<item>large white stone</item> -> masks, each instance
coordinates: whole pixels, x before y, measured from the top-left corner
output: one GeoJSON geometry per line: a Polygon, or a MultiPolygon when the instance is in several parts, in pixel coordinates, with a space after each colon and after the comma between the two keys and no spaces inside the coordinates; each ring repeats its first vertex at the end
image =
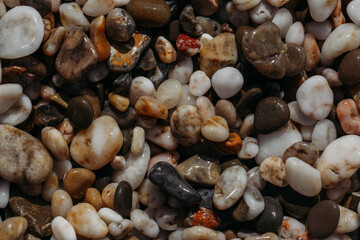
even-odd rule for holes
{"type": "Polygon", "coordinates": [[[233,67],[225,67],[215,72],[211,79],[212,86],[214,90],[220,98],[226,99],[231,97],[237,94],[241,89],[244,83],[244,80],[242,75],[239,70],[233,67]]]}

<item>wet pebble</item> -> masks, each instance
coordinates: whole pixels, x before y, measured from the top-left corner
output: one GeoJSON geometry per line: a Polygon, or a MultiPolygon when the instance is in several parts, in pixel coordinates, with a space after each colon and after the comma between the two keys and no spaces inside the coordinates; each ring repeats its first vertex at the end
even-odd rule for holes
{"type": "Polygon", "coordinates": [[[161,27],[165,25],[169,22],[171,14],[169,6],[162,0],[134,0],[129,2],[126,6],[127,11],[135,20],[137,25],[143,27],[161,27]]]}
{"type": "Polygon", "coordinates": [[[201,130],[202,135],[207,139],[211,141],[218,142],[226,141],[229,136],[229,128],[227,123],[225,119],[219,116],[212,116],[208,118],[202,123],[201,130]]]}
{"type": "Polygon", "coordinates": [[[262,178],[267,181],[275,185],[280,187],[284,187],[288,185],[287,181],[287,177],[285,171],[285,164],[281,158],[277,157],[269,157],[260,163],[260,173],[262,178]]]}
{"type": "Polygon", "coordinates": [[[226,239],[224,234],[221,232],[213,230],[212,229],[201,226],[194,226],[192,227],[184,229],[181,235],[181,240],[191,239],[194,240],[224,240],[226,239]]]}
{"type": "Polygon", "coordinates": [[[51,201],[51,213],[54,218],[58,216],[64,217],[65,218],[67,213],[73,206],[72,198],[71,197],[66,191],[59,189],[53,193],[51,201]]]}
{"type": "Polygon", "coordinates": [[[217,94],[220,98],[225,99],[229,98],[237,94],[241,89],[244,83],[244,80],[242,74],[236,68],[230,67],[225,67],[215,72],[211,79],[211,83],[212,87],[217,94]]]}
{"type": "Polygon", "coordinates": [[[82,12],[88,16],[95,17],[101,16],[102,15],[106,15],[113,9],[115,5],[115,1],[113,0],[88,0],[84,5],[82,8],[82,12]]]}
{"type": "Polygon", "coordinates": [[[69,171],[66,174],[63,181],[64,189],[72,198],[76,199],[80,199],[84,197],[87,190],[89,188],[94,184],[96,176],[93,172],[87,169],[83,168],[74,168],[69,171]]]}
{"type": "Polygon", "coordinates": [[[129,216],[131,209],[132,205],[132,190],[131,186],[128,182],[124,181],[123,181],[118,184],[118,185],[115,191],[114,200],[114,208],[120,215],[124,217],[129,216]]]}
{"type": "Polygon", "coordinates": [[[354,231],[359,228],[360,224],[360,220],[359,215],[355,212],[340,205],[338,205],[338,206],[340,210],[340,215],[338,224],[335,230],[335,233],[348,233],[354,231]]]}
{"type": "Polygon", "coordinates": [[[281,206],[279,202],[274,198],[268,196],[264,196],[265,207],[263,212],[258,218],[254,220],[256,222],[254,222],[256,229],[262,232],[272,232],[276,231],[279,226],[281,226],[283,219],[283,211],[281,206]]]}
{"type": "Polygon", "coordinates": [[[243,195],[243,197],[240,202],[232,213],[233,218],[237,221],[241,221],[242,222],[246,221],[250,221],[254,219],[261,214],[264,209],[265,205],[264,199],[263,198],[260,192],[256,187],[248,185],[243,195]]]}

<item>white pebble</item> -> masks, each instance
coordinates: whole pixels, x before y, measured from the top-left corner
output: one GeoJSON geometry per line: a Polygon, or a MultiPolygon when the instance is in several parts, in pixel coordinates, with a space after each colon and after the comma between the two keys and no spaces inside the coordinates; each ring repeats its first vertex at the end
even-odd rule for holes
{"type": "Polygon", "coordinates": [[[196,105],[199,110],[200,113],[204,120],[209,119],[207,118],[211,117],[215,116],[215,108],[211,101],[206,97],[205,96],[201,96],[196,99],[196,105]]]}
{"type": "Polygon", "coordinates": [[[134,229],[134,225],[133,222],[127,219],[124,219],[118,223],[117,222],[113,222],[108,225],[109,231],[110,234],[116,238],[114,239],[121,239],[127,235],[134,229]]]}
{"type": "Polygon", "coordinates": [[[197,71],[196,71],[191,75],[189,83],[189,92],[194,96],[201,96],[205,94],[211,87],[211,81],[210,79],[203,71],[199,70],[197,71]]]}
{"type": "Polygon", "coordinates": [[[51,223],[51,228],[53,236],[54,238],[55,236],[56,240],[75,240],[77,239],[75,231],[72,225],[64,218],[60,216],[58,216],[54,218],[51,223]]]}
{"type": "Polygon", "coordinates": [[[360,10],[360,0],[353,0],[352,2],[351,0],[347,6],[346,11],[351,20],[357,25],[360,25],[360,18],[359,14],[360,10]]]}
{"type": "Polygon", "coordinates": [[[189,82],[190,77],[193,72],[193,62],[191,57],[181,56],[180,60],[176,62],[170,70],[168,75],[169,79],[175,79],[177,80],[183,85],[189,82]]]}
{"type": "Polygon", "coordinates": [[[241,89],[244,83],[244,80],[242,75],[239,70],[233,67],[225,67],[215,72],[211,79],[212,86],[214,90],[220,98],[226,99],[231,97],[237,94],[241,89]]]}
{"type": "Polygon", "coordinates": [[[305,196],[311,197],[316,195],[320,193],[321,189],[321,177],[319,172],[314,168],[310,165],[303,161],[295,157],[291,157],[286,160],[285,167],[287,183],[296,191],[305,196]]]}
{"type": "Polygon", "coordinates": [[[115,7],[123,7],[127,5],[130,1],[131,0],[114,0],[115,4],[115,7]]]}
{"type": "Polygon", "coordinates": [[[9,83],[7,84],[1,84],[0,87],[0,103],[1,101],[0,108],[0,114],[4,113],[20,99],[22,95],[23,91],[23,90],[22,86],[18,84],[13,84],[9,83]]]}
{"type": "Polygon", "coordinates": [[[31,101],[27,95],[23,94],[22,95],[17,101],[14,105],[13,105],[5,112],[0,115],[0,124],[8,124],[14,126],[15,126],[23,122],[29,117],[32,110],[32,105],[31,101]]]}
{"type": "Polygon", "coordinates": [[[334,123],[327,119],[323,119],[325,120],[318,121],[315,125],[312,134],[312,138],[311,142],[315,145],[316,145],[319,150],[319,151],[323,151],[330,143],[336,139],[337,135],[336,129],[334,123]]]}
{"type": "Polygon", "coordinates": [[[138,231],[151,238],[156,238],[159,234],[160,230],[158,224],[152,219],[143,211],[139,209],[135,209],[131,211],[130,216],[131,221],[134,223],[134,226],[138,231]]]}
{"type": "Polygon", "coordinates": [[[113,222],[120,223],[123,219],[123,218],[120,214],[109,208],[104,207],[100,209],[99,209],[98,213],[101,219],[108,225],[113,222]]]}
{"type": "Polygon", "coordinates": [[[0,20],[0,58],[10,59],[14,59],[22,57],[29,55],[33,53],[39,48],[43,38],[44,34],[44,25],[41,16],[38,11],[31,7],[27,6],[17,6],[5,13],[3,17],[0,20]]]}
{"type": "Polygon", "coordinates": [[[293,23],[293,19],[291,14],[289,10],[286,8],[282,8],[277,11],[272,20],[272,22],[276,24],[279,27],[281,36],[283,38],[285,38],[286,34],[293,23]]]}
{"type": "Polygon", "coordinates": [[[43,143],[55,159],[60,161],[64,161],[69,159],[69,148],[61,132],[57,129],[53,127],[46,127],[42,129],[41,134],[41,139],[43,143]]]}
{"type": "Polygon", "coordinates": [[[316,21],[319,22],[325,21],[331,14],[335,7],[336,7],[338,0],[308,0],[308,3],[311,17],[316,21]]]}
{"type": "Polygon", "coordinates": [[[290,119],[295,122],[300,124],[306,126],[312,125],[316,123],[316,120],[309,118],[302,113],[300,109],[297,101],[293,101],[289,103],[288,102],[288,106],[290,111],[290,119]]]}
{"type": "Polygon", "coordinates": [[[182,86],[182,93],[181,98],[177,106],[178,107],[182,106],[183,105],[189,105],[196,106],[196,97],[190,94],[190,91],[189,86],[190,85],[186,84],[182,86]]]}
{"type": "Polygon", "coordinates": [[[260,3],[262,1],[260,0],[232,0],[232,1],[239,10],[245,11],[250,9],[254,7],[260,3]]]}
{"type": "Polygon", "coordinates": [[[0,179],[0,208],[4,208],[8,205],[9,197],[10,183],[7,181],[3,179],[0,179]]]}
{"type": "Polygon", "coordinates": [[[227,140],[229,136],[229,128],[226,120],[223,118],[219,116],[211,116],[203,121],[201,128],[201,134],[207,139],[214,142],[221,142],[227,140]]]}
{"type": "Polygon", "coordinates": [[[133,129],[133,133],[131,145],[131,153],[135,155],[138,155],[142,150],[145,143],[145,130],[141,127],[137,126],[133,129]]]}
{"type": "Polygon", "coordinates": [[[293,43],[299,45],[297,46],[302,46],[304,41],[305,35],[305,30],[303,24],[300,22],[296,22],[292,24],[288,30],[288,31],[285,38],[285,43],[293,43]]]}
{"type": "Polygon", "coordinates": [[[74,2],[70,2],[72,3],[65,3],[61,4],[59,8],[60,18],[62,26],[64,26],[67,32],[69,32],[74,29],[80,29],[86,32],[88,31],[90,27],[90,23],[81,10],[80,6],[76,3],[74,2]]]}
{"type": "Polygon", "coordinates": [[[146,206],[150,208],[158,208],[164,205],[167,199],[167,196],[154,184],[147,178],[144,179],[144,180],[137,190],[137,191],[139,195],[139,201],[146,206]]]}
{"type": "Polygon", "coordinates": [[[162,206],[162,207],[156,209],[155,215],[155,219],[160,228],[165,230],[168,231],[173,231],[181,229],[181,227],[183,223],[182,211],[183,210],[179,209],[170,208],[166,206],[162,206]]]}
{"type": "Polygon", "coordinates": [[[137,101],[140,97],[141,96],[149,96],[154,97],[155,95],[155,89],[154,85],[148,78],[141,76],[134,78],[131,82],[129,93],[129,98],[131,107],[132,106],[134,106],[137,101]]]}
{"type": "Polygon", "coordinates": [[[156,92],[155,97],[158,100],[162,103],[168,108],[166,109],[171,109],[175,107],[180,101],[182,93],[182,86],[180,82],[178,80],[174,79],[168,79],[161,83],[156,92]]]}
{"type": "Polygon", "coordinates": [[[276,13],[278,9],[269,4],[270,3],[266,0],[262,0],[259,4],[249,10],[249,14],[250,18],[254,23],[259,24],[263,24],[263,23],[271,21],[276,13]]]}
{"type": "Polygon", "coordinates": [[[330,112],[333,104],[334,95],[327,81],[324,77],[319,75],[315,75],[306,80],[298,89],[296,94],[296,98],[300,108],[304,115],[305,115],[309,118],[316,120],[321,120],[326,118],[330,112]]]}
{"type": "Polygon", "coordinates": [[[114,0],[88,0],[85,4],[82,9],[83,13],[89,16],[93,17],[97,17],[101,15],[106,15],[114,8],[115,4],[114,0]]]}
{"type": "Polygon", "coordinates": [[[340,209],[340,215],[339,222],[335,231],[335,233],[347,233],[357,230],[360,225],[360,220],[359,215],[355,212],[351,210],[340,205],[338,205],[340,209]]]}
{"type": "Polygon", "coordinates": [[[252,137],[245,137],[247,138],[243,139],[243,144],[241,149],[238,153],[237,155],[239,158],[240,159],[247,160],[245,159],[250,159],[254,158],[258,154],[259,150],[257,139],[252,137]]]}
{"type": "Polygon", "coordinates": [[[213,38],[210,34],[204,33],[203,33],[200,38],[199,40],[200,44],[200,51],[204,45],[212,40],[213,38]]]}
{"type": "Polygon", "coordinates": [[[146,140],[150,141],[165,149],[169,151],[174,151],[178,148],[178,144],[173,136],[171,132],[170,126],[159,125],[155,125],[154,127],[147,129],[145,129],[145,134],[146,140]]]}
{"type": "Polygon", "coordinates": [[[303,140],[306,141],[311,141],[313,129],[315,125],[315,124],[313,125],[306,126],[302,125],[300,126],[300,130],[302,137],[303,140]]]}
{"type": "Polygon", "coordinates": [[[326,20],[322,22],[317,22],[315,21],[306,23],[305,29],[306,33],[310,33],[318,40],[326,40],[326,39],[330,34],[332,31],[332,26],[330,21],[328,20],[326,20]]]}

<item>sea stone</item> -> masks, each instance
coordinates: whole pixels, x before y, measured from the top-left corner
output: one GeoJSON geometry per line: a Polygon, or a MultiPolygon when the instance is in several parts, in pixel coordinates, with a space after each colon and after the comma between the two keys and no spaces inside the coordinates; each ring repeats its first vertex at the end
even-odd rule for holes
{"type": "Polygon", "coordinates": [[[10,59],[14,59],[22,57],[29,55],[33,53],[39,48],[43,38],[44,34],[44,25],[41,16],[38,11],[31,7],[25,6],[17,6],[7,12],[0,20],[0,58],[10,59]]]}
{"type": "Polygon", "coordinates": [[[75,82],[79,80],[85,72],[86,72],[98,62],[98,55],[90,39],[82,30],[74,29],[69,33],[62,46],[58,54],[56,59],[55,64],[56,69],[61,76],[66,80],[70,82],[75,82]]]}
{"type": "Polygon", "coordinates": [[[10,197],[9,204],[12,212],[17,215],[23,217],[27,220],[28,224],[28,228],[29,232],[37,236],[43,238],[48,237],[52,234],[51,227],[52,217],[51,213],[51,209],[50,205],[46,205],[42,206],[34,204],[23,198],[18,196],[10,197]]]}
{"type": "Polygon", "coordinates": [[[108,116],[103,116],[93,121],[89,128],[81,131],[75,135],[70,147],[70,152],[72,159],[82,166],[86,168],[91,170],[95,170],[100,168],[111,162],[119,150],[120,150],[123,143],[123,138],[122,133],[117,123],[112,117],[108,116]]]}
{"type": "MultiPolygon", "coordinates": [[[[14,84],[11,83],[7,84],[1,84],[0,87],[0,103],[1,101],[0,110],[0,114],[5,113],[11,106],[15,104],[22,95],[23,89],[20,84],[14,84]]],[[[0,67],[1,69],[1,65],[0,67]]]]}
{"type": "Polygon", "coordinates": [[[235,40],[235,35],[231,33],[222,33],[217,36],[205,45],[200,51],[200,70],[206,73],[208,77],[212,77],[215,72],[220,69],[229,66],[233,66],[236,64],[238,57],[237,46],[235,40]]]}
{"type": "Polygon", "coordinates": [[[9,125],[4,125],[0,124],[0,165],[2,166],[0,169],[0,176],[8,181],[20,184],[37,184],[46,180],[47,175],[51,172],[53,165],[53,159],[41,142],[37,139],[25,132],[9,125]]]}
{"type": "Polygon", "coordinates": [[[4,237],[2,238],[4,239],[13,240],[17,239],[22,236],[25,232],[27,228],[28,225],[26,219],[22,217],[10,217],[12,218],[7,218],[4,222],[0,223],[0,236],[4,237]]]}

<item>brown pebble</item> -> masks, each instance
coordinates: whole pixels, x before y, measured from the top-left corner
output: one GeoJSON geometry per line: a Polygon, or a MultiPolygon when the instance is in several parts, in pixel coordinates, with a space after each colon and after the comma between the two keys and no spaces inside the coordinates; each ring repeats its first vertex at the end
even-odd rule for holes
{"type": "Polygon", "coordinates": [[[103,205],[103,203],[100,192],[95,188],[88,188],[86,192],[84,202],[86,202],[92,205],[98,211],[103,205]]]}
{"type": "Polygon", "coordinates": [[[74,168],[67,172],[64,178],[63,184],[64,186],[64,190],[72,197],[76,199],[79,199],[84,197],[87,190],[89,188],[94,184],[96,176],[93,172],[87,169],[83,168],[74,168]]]}

